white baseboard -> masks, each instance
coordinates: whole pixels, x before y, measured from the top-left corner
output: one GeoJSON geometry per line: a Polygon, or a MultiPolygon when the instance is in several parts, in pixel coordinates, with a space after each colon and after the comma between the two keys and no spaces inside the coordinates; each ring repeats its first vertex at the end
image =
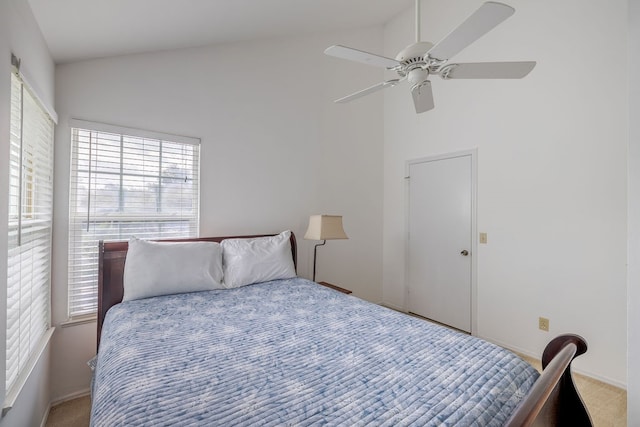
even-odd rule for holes
{"type": "Polygon", "coordinates": [[[86,388],[86,389],[71,393],[61,397],[50,403],[50,407],[52,407],[65,402],[71,400],[89,395],[90,395],[90,388],[86,388]]]}
{"type": "Polygon", "coordinates": [[[403,308],[390,304],[383,302],[382,302],[378,304],[380,305],[387,308],[404,313],[406,313],[406,312],[403,308]]]}
{"type": "Polygon", "coordinates": [[[52,407],[52,404],[49,404],[47,409],[45,412],[44,416],[40,425],[40,427],[45,427],[47,422],[49,413],[52,407]]]}

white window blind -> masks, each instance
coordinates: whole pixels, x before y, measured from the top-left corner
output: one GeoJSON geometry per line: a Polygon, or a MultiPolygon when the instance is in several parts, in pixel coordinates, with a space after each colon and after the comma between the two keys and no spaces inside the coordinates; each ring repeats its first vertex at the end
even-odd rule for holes
{"type": "Polygon", "coordinates": [[[93,314],[97,309],[98,240],[127,240],[132,236],[151,239],[168,238],[197,237],[199,229],[199,140],[89,122],[72,120],[72,149],[70,191],[69,260],[68,272],[69,290],[68,310],[70,318],[93,314]]]}
{"type": "Polygon", "coordinates": [[[50,286],[53,189],[53,139],[54,123],[18,75],[12,73],[11,82],[10,156],[9,170],[7,298],[6,389],[12,390],[50,325],[50,286]]]}

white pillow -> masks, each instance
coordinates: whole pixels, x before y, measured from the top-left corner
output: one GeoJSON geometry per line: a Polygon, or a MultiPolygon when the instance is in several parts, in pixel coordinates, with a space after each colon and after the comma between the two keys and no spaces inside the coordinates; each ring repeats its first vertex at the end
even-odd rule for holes
{"type": "Polygon", "coordinates": [[[280,279],[295,277],[296,273],[291,251],[290,240],[291,231],[286,231],[275,236],[255,238],[226,239],[222,241],[223,255],[224,285],[228,288],[236,288],[250,284],[280,279]]]}
{"type": "Polygon", "coordinates": [[[218,289],[223,289],[222,249],[219,243],[213,242],[153,242],[132,238],[129,243],[124,269],[123,284],[124,290],[123,301],[139,299],[162,295],[218,289]]]}

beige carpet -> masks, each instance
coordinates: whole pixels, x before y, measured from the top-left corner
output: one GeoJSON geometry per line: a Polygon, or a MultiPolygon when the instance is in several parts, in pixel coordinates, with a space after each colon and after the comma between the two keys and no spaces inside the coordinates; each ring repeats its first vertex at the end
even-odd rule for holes
{"type": "Polygon", "coordinates": [[[592,417],[593,422],[596,427],[627,427],[627,396],[626,391],[590,378],[576,374],[574,380],[579,391],[592,417]]]}
{"type": "Polygon", "coordinates": [[[61,403],[51,408],[46,422],[45,427],[89,427],[91,401],[89,396],[84,396],[79,398],[78,398],[61,403]]]}
{"type": "MultiPolygon", "coordinates": [[[[575,382],[592,417],[595,427],[623,427],[627,426],[626,417],[627,410],[626,399],[626,391],[587,377],[579,375],[574,375],[575,382]]],[[[55,405],[50,412],[45,427],[85,427],[89,426],[90,406],[90,396],[86,396],[55,405]]],[[[530,363],[540,370],[540,362],[530,358],[523,357],[530,363]]]]}
{"type": "MultiPolygon", "coordinates": [[[[590,414],[595,427],[627,427],[627,394],[625,390],[613,386],[585,376],[573,373],[573,376],[575,384],[590,414]]],[[[541,365],[540,361],[522,355],[520,356],[541,372],[541,365]]]]}

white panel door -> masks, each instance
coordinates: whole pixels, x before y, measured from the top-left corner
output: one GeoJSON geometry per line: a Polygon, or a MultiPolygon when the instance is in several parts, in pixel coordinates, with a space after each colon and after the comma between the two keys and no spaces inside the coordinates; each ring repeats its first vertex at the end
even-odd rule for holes
{"type": "Polygon", "coordinates": [[[409,224],[408,243],[408,311],[467,332],[471,332],[472,256],[472,158],[469,154],[454,157],[412,162],[409,166],[409,205],[408,220],[409,224]]]}

